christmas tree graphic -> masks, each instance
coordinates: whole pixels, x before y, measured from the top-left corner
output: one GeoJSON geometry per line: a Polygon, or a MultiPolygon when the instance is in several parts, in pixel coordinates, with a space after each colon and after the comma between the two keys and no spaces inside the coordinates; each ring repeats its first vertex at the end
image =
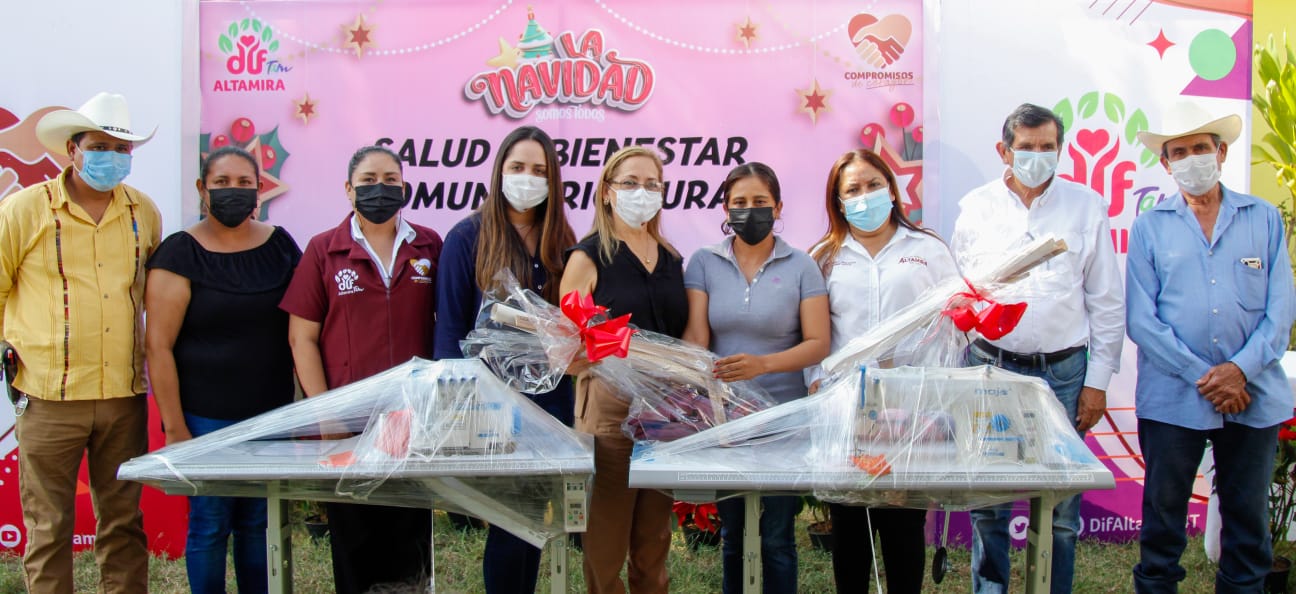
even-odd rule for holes
{"type": "Polygon", "coordinates": [[[553,39],[536,21],[533,7],[528,6],[528,23],[525,31],[520,37],[518,48],[522,53],[522,58],[528,60],[538,60],[548,58],[553,54],[553,39]]]}

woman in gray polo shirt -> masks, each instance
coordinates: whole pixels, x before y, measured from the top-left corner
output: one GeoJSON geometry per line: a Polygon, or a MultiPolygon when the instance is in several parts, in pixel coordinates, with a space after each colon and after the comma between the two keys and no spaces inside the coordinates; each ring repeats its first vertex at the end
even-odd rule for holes
{"type": "MultiPolygon", "coordinates": [[[[773,233],[773,226],[783,209],[777,177],[768,166],[754,161],[731,170],[721,188],[727,220],[721,229],[734,232],[715,245],[699,249],[690,259],[684,276],[689,305],[689,320],[683,339],[710,349],[721,357],[715,364],[715,375],[726,382],[754,379],[781,404],[807,395],[802,370],[821,361],[829,353],[830,327],[826,289],[820,269],[807,254],[788,245],[773,233]]],[[[793,526],[800,499],[794,496],[762,497],[761,527],[764,589],[766,593],[797,592],[797,560],[793,526]]],[[[743,500],[731,499],[718,504],[723,526],[723,592],[730,594],[741,592],[742,560],[743,500]]]]}

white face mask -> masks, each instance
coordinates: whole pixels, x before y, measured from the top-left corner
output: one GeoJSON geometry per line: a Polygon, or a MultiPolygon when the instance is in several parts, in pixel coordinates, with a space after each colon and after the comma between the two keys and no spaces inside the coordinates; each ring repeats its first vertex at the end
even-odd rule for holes
{"type": "Polygon", "coordinates": [[[543,203],[548,196],[549,186],[547,178],[523,174],[507,174],[502,176],[502,193],[512,207],[521,212],[525,212],[543,203]]]}
{"type": "Polygon", "coordinates": [[[660,210],[662,206],[662,192],[651,192],[641,187],[634,190],[616,190],[616,201],[614,205],[615,212],[627,225],[637,228],[651,220],[660,210]]]}
{"type": "Polygon", "coordinates": [[[1036,188],[1042,186],[1053,176],[1057,166],[1057,152],[1037,152],[1013,150],[1013,164],[1012,168],[1014,178],[1028,188],[1036,188]]]}
{"type": "Polygon", "coordinates": [[[1183,192],[1195,196],[1201,196],[1213,189],[1220,179],[1221,173],[1216,153],[1193,155],[1169,163],[1170,170],[1174,179],[1183,192]]]}

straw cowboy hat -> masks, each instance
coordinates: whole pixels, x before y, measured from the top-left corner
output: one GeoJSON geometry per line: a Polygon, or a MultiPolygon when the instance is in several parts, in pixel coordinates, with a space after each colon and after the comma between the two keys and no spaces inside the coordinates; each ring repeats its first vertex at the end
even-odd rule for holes
{"type": "Polygon", "coordinates": [[[48,113],[38,121],[35,132],[40,142],[48,149],[57,154],[66,155],[66,141],[77,133],[91,131],[100,131],[119,139],[128,141],[138,146],[150,140],[156,131],[156,127],[145,135],[134,134],[131,127],[130,118],[125,97],[119,94],[100,92],[76,110],[59,110],[48,113]]]}
{"type": "Polygon", "coordinates": [[[1162,128],[1165,133],[1156,133],[1149,131],[1139,132],[1136,138],[1155,154],[1161,155],[1163,143],[1173,139],[1196,134],[1217,134],[1223,142],[1231,145],[1240,135],[1243,123],[1241,117],[1235,114],[1213,119],[1211,115],[1195,103],[1181,102],[1166,110],[1163,116],[1162,128]]]}

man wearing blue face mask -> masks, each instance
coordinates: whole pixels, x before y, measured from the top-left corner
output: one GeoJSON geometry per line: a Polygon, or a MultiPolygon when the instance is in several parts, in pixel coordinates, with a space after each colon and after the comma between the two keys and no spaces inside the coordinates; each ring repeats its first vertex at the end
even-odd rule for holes
{"type": "Polygon", "coordinates": [[[73,592],[72,549],[78,469],[84,453],[87,457],[91,491],[98,519],[95,546],[100,572],[99,591],[113,593],[147,591],[148,559],[140,506],[141,484],[116,479],[119,464],[146,451],[147,440],[142,309],[145,279],[144,264],[160,240],[160,213],[149,197],[121,182],[130,171],[132,151],[153,136],[133,133],[124,97],[101,92],[78,109],[48,112],[36,125],[37,138],[53,153],[67,155],[72,163],[58,177],[11,194],[0,205],[0,338],[12,344],[19,360],[13,386],[19,453],[20,494],[27,537],[24,565],[29,593],[73,592]]]}
{"type": "MultiPolygon", "coordinates": [[[[1101,419],[1106,407],[1106,390],[1112,375],[1118,370],[1124,334],[1124,308],[1120,275],[1111,238],[1106,202],[1088,187],[1054,176],[1063,137],[1063,125],[1059,117],[1043,107],[1023,103],[1007,117],[996,149],[1005,167],[1002,177],[969,192],[960,202],[960,213],[951,242],[955,257],[965,276],[972,276],[999,262],[1003,256],[1041,237],[1054,236],[1065,241],[1068,249],[1025,279],[1027,309],[1014,331],[995,341],[977,337],[969,347],[967,357],[969,365],[988,364],[1046,380],[1081,436],[1101,419]]],[[[1009,578],[1009,527],[1011,504],[973,511],[973,589],[977,594],[1006,592],[1009,578]]],[[[1077,495],[1060,503],[1053,511],[1052,561],[1049,574],[1053,594],[1071,592],[1081,496],[1077,495]]]]}
{"type": "Polygon", "coordinates": [[[1220,168],[1232,143],[1242,132],[1242,120],[1237,114],[1215,119],[1193,103],[1181,103],[1166,113],[1164,133],[1141,132],[1137,139],[1156,154],[1181,191],[1135,218],[1131,232],[1126,274],[1129,336],[1139,346],[1136,403],[1139,442],[1145,465],[1139,564],[1132,571],[1136,593],[1176,592],[1186,573],[1179,561],[1186,544],[1185,526],[1187,506],[1206,440],[1213,444],[1218,502],[1222,519],[1221,551],[1215,583],[1217,592],[1259,592],[1273,562],[1268,522],[1268,499],[1279,425],[1292,414],[1292,393],[1279,359],[1287,347],[1293,320],[1293,279],[1281,213],[1269,203],[1222,186],[1220,168]]]}

